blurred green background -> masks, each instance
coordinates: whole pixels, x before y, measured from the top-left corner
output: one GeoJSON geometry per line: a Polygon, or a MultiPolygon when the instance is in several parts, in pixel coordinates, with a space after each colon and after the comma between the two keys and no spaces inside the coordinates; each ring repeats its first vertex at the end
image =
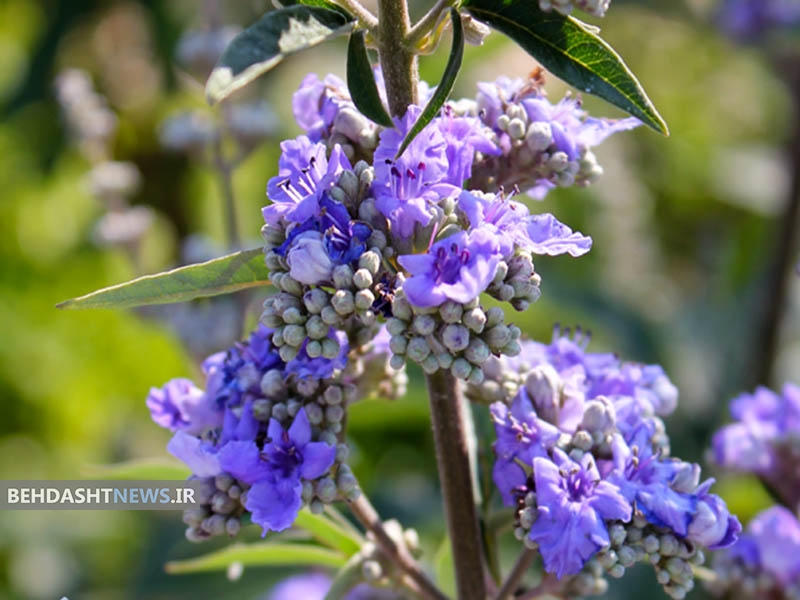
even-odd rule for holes
{"type": "MultiPolygon", "coordinates": [[[[0,0],[0,479],[65,479],[89,476],[96,466],[144,458],[164,458],[168,433],[152,425],[143,401],[149,388],[177,375],[197,376],[196,357],[182,344],[165,312],[60,312],[53,306],[63,299],[179,263],[179,249],[189,234],[201,234],[222,248],[225,244],[220,188],[212,170],[200,161],[160,148],[157,133],[160,121],[180,109],[204,110],[201,83],[174,63],[176,44],[186,32],[203,27],[201,3],[183,0],[112,1],[0,0]],[[86,185],[90,162],[68,136],[53,89],[56,75],[68,67],[84,68],[119,119],[112,158],[135,162],[143,177],[132,204],[152,207],[156,218],[134,250],[96,244],[95,225],[106,210],[86,185]]],[[[680,409],[668,422],[675,455],[701,462],[713,429],[726,419],[726,402],[738,391],[792,379],[800,356],[800,288],[792,279],[775,359],[769,361],[769,381],[759,377],[764,351],[757,341],[768,279],[792,175],[786,148],[794,117],[790,91],[761,48],[736,46],[718,33],[706,17],[712,7],[701,1],[614,2],[602,33],[630,63],[673,130],[668,140],[644,129],[610,139],[597,152],[606,174],[594,188],[553,191],[540,207],[594,238],[593,252],[579,260],[542,258],[536,263],[544,282],[541,302],[515,319],[530,336],[547,341],[555,322],[591,329],[595,351],[615,350],[625,358],[662,363],[681,391],[680,409]]],[[[250,568],[238,582],[228,582],[224,575],[167,576],[161,567],[166,560],[200,554],[220,544],[197,546],[185,542],[178,512],[0,512],[0,599],[256,598],[283,572],[250,568]]],[[[368,402],[352,407],[353,468],[383,514],[420,529],[426,549],[434,555],[443,535],[427,411],[419,375],[412,371],[408,396],[395,402],[368,402]]],[[[339,40],[287,60],[248,94],[268,100],[281,124],[271,139],[249,154],[232,179],[244,245],[257,246],[266,180],[276,172],[277,140],[300,133],[290,119],[290,95],[307,72],[344,74],[344,42],[339,40]]],[[[455,95],[473,96],[475,82],[505,75],[526,76],[535,66],[533,60],[495,33],[482,48],[469,48],[455,95]]],[[[719,490],[744,521],[769,501],[752,479],[723,477],[719,490]]],[[[611,588],[610,598],[640,598],[644,593],[662,594],[648,569],[639,569],[611,588]]],[[[246,26],[269,7],[267,1],[222,2],[222,22],[246,26]]],[[[202,303],[186,318],[201,341],[212,337],[208,316],[220,307],[202,303]]],[[[446,50],[422,60],[423,76],[434,81],[443,68],[446,50]]],[[[587,97],[586,105],[595,116],[620,116],[610,105],[587,97]]],[[[547,90],[557,100],[566,88],[551,78],[547,90]]],[[[251,319],[257,315],[258,298],[252,298],[251,319]]]]}

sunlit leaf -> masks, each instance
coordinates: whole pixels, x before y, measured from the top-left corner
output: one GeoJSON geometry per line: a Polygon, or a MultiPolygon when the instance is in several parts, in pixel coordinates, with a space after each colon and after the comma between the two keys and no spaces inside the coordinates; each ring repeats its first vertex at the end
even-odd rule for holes
{"type": "Polygon", "coordinates": [[[397,153],[396,158],[400,156],[413,140],[438,113],[448,98],[453,87],[462,63],[464,48],[464,41],[463,28],[459,14],[456,9],[451,8],[450,12],[453,30],[453,41],[450,55],[441,81],[417,120],[404,139],[397,153]]]}
{"type": "Polygon", "coordinates": [[[319,566],[341,568],[347,563],[347,556],[329,549],[307,544],[259,542],[252,544],[235,544],[211,553],[191,559],[167,562],[164,569],[171,574],[182,574],[203,572],[227,569],[233,563],[240,563],[244,566],[319,566]]]}
{"type": "Polygon", "coordinates": [[[351,30],[356,21],[341,10],[296,4],[268,12],[258,21],[235,37],[228,46],[209,77],[206,86],[206,97],[211,104],[218,102],[271,69],[289,55],[314,46],[351,30]]]}
{"type": "Polygon", "coordinates": [[[316,515],[307,510],[302,510],[295,521],[294,525],[309,532],[319,542],[333,549],[341,552],[349,557],[358,552],[361,546],[362,540],[351,532],[346,530],[325,515],[316,515]]]}
{"type": "Polygon", "coordinates": [[[614,49],[598,36],[595,28],[587,25],[572,17],[563,16],[555,11],[547,12],[540,10],[538,0],[466,0],[463,5],[473,16],[508,36],[553,74],[582,91],[602,98],[641,120],[657,131],[668,135],[668,128],[637,79],[614,49]]]}
{"type": "Polygon", "coordinates": [[[365,40],[365,30],[354,31],[350,38],[348,47],[347,66],[347,84],[353,102],[360,112],[377,124],[389,127],[393,126],[391,118],[387,112],[380,97],[372,67],[367,51],[365,40]]]}
{"type": "Polygon", "coordinates": [[[57,308],[72,309],[105,308],[129,308],[138,306],[181,302],[203,297],[207,297],[231,293],[253,287],[268,285],[269,272],[265,264],[262,248],[238,252],[206,262],[187,266],[152,275],[144,276],[134,280],[99,290],[83,296],[60,303],[57,308]]]}

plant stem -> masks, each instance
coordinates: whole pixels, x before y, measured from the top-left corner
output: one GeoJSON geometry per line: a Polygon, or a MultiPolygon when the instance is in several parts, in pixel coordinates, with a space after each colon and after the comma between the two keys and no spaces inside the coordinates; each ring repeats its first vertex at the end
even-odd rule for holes
{"type": "Polygon", "coordinates": [[[474,499],[464,412],[467,408],[457,381],[449,372],[440,370],[426,377],[431,409],[431,416],[440,482],[442,490],[446,520],[451,543],[459,600],[485,600],[486,594],[479,523],[474,499]]]}
{"type": "Polygon", "coordinates": [[[213,163],[218,175],[219,182],[222,195],[224,216],[226,230],[227,242],[231,249],[236,249],[240,248],[240,238],[238,228],[236,205],[233,188],[232,173],[232,165],[225,159],[222,148],[222,134],[213,142],[213,163]]]}
{"type": "Polygon", "coordinates": [[[513,597],[517,587],[534,560],[536,556],[536,552],[527,548],[525,548],[518,558],[510,573],[508,575],[496,597],[496,600],[505,600],[513,597]]]}
{"type": "Polygon", "coordinates": [[[366,530],[372,533],[379,548],[399,567],[413,580],[417,587],[419,595],[428,600],[447,600],[447,596],[443,594],[422,570],[420,566],[407,549],[403,546],[396,543],[387,532],[376,510],[363,493],[354,501],[348,503],[353,514],[366,530]]]}
{"type": "Polygon", "coordinates": [[[749,382],[751,387],[757,384],[768,384],[770,375],[778,349],[778,336],[781,322],[785,313],[790,280],[794,277],[793,265],[796,258],[796,252],[800,235],[800,173],[800,57],[791,56],[779,61],[778,69],[790,86],[794,112],[794,124],[788,150],[790,159],[791,182],[783,213],[780,218],[774,253],[763,289],[767,296],[764,300],[763,315],[755,346],[755,381],[749,382]]]}
{"type": "Polygon", "coordinates": [[[417,103],[417,93],[418,73],[416,56],[407,41],[410,23],[406,0],[378,0],[379,27],[378,51],[384,78],[390,111],[393,117],[401,117],[405,115],[409,105],[417,103]]]}

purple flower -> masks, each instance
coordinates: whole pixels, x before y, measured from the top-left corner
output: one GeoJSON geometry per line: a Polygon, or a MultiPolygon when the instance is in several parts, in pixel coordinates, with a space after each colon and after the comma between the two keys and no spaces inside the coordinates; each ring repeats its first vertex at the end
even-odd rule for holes
{"type": "Polygon", "coordinates": [[[525,247],[535,254],[550,255],[557,255],[567,253],[574,257],[580,256],[587,253],[591,249],[592,239],[577,232],[573,233],[572,229],[559,221],[551,214],[531,215],[527,221],[525,247]]]}
{"type": "Polygon", "coordinates": [[[209,442],[178,430],[167,445],[168,452],[186,464],[195,476],[202,477],[213,477],[221,472],[215,447],[209,442]]]}
{"type": "Polygon", "coordinates": [[[299,136],[297,139],[282,141],[278,175],[269,180],[267,191],[272,203],[262,209],[264,220],[269,225],[276,225],[282,222],[302,223],[319,215],[321,201],[324,195],[336,182],[340,173],[351,168],[349,161],[338,145],[334,147],[328,159],[325,144],[312,142],[307,136],[299,136]]]}
{"type": "Polygon", "coordinates": [[[311,442],[311,427],[304,409],[300,409],[288,430],[284,430],[278,421],[271,419],[267,431],[267,440],[261,450],[254,441],[230,441],[218,452],[221,468],[243,482],[253,485],[247,493],[245,506],[252,514],[252,520],[262,526],[264,536],[269,530],[280,531],[291,526],[302,504],[301,493],[301,479],[313,480],[327,472],[334,462],[336,449],[326,442],[311,442]]]}
{"type": "Polygon", "coordinates": [[[220,425],[222,414],[209,400],[203,391],[194,385],[193,381],[183,378],[177,378],[170,381],[161,388],[151,388],[146,401],[147,406],[155,423],[174,432],[179,430],[189,434],[198,435],[206,430],[220,425]]]}
{"type": "Polygon", "coordinates": [[[791,451],[792,442],[800,437],[800,387],[792,384],[786,384],[780,395],[766,388],[760,387],[752,394],[744,394],[731,401],[730,412],[736,421],[721,428],[713,437],[713,449],[716,462],[722,466],[739,471],[754,473],[763,479],[767,485],[789,505],[794,506],[800,499],[800,472],[797,468],[797,460],[791,451]]]}
{"type": "Polygon", "coordinates": [[[205,361],[204,366],[207,376],[206,394],[210,401],[220,408],[242,406],[246,401],[261,397],[260,384],[263,373],[274,368],[282,368],[283,364],[276,349],[271,342],[272,330],[260,324],[251,334],[246,343],[237,343],[225,353],[214,355],[205,361]]]}
{"type": "Polygon", "coordinates": [[[300,379],[309,378],[320,380],[332,377],[335,371],[343,369],[347,363],[347,355],[349,351],[348,339],[346,333],[342,331],[337,331],[331,328],[327,337],[337,340],[340,349],[338,355],[332,359],[321,357],[312,358],[308,356],[306,348],[309,340],[304,341],[296,357],[286,365],[286,375],[292,374],[300,379]]]}
{"type": "Polygon", "coordinates": [[[514,490],[525,484],[528,475],[522,465],[531,469],[534,457],[545,457],[550,449],[554,447],[560,433],[557,427],[539,418],[526,391],[523,387],[515,397],[510,407],[500,402],[492,404],[490,409],[497,437],[493,447],[496,457],[493,473],[494,482],[500,491],[505,505],[510,506],[514,504],[514,490]]]}
{"type": "MultiPolygon", "coordinates": [[[[287,578],[273,588],[266,600],[323,600],[331,588],[332,582],[330,577],[322,573],[304,573],[287,578]]],[[[399,596],[394,591],[372,587],[366,584],[358,584],[343,596],[344,600],[399,600],[399,596]]]]}
{"type": "Polygon", "coordinates": [[[331,587],[332,581],[330,577],[322,573],[303,573],[285,579],[274,587],[267,598],[267,600],[323,600],[331,587]]]}
{"type": "Polygon", "coordinates": [[[471,176],[472,168],[476,152],[480,152],[486,155],[498,155],[502,152],[492,140],[491,132],[477,117],[461,116],[456,116],[450,107],[446,106],[443,110],[443,115],[434,121],[444,137],[446,144],[446,156],[449,167],[446,181],[460,187],[471,176]]]}
{"type": "Polygon", "coordinates": [[[580,99],[568,96],[556,104],[552,104],[542,96],[524,98],[520,104],[525,110],[531,123],[544,123],[548,125],[552,134],[551,144],[547,149],[552,152],[564,152],[570,160],[576,160],[582,151],[598,145],[615,132],[628,130],[638,127],[642,123],[634,117],[618,120],[588,118],[582,109],[580,99]]]}
{"type": "Polygon", "coordinates": [[[323,234],[317,231],[305,231],[297,236],[286,254],[286,259],[290,269],[291,277],[303,284],[312,285],[323,283],[329,281],[333,270],[334,264],[330,258],[325,247],[323,234]]]}
{"type": "Polygon", "coordinates": [[[719,549],[729,547],[735,543],[742,528],[738,518],[730,514],[724,501],[717,495],[709,494],[708,490],[714,482],[712,478],[705,482],[694,492],[698,499],[696,511],[688,528],[687,539],[710,549],[719,549]]]}
{"type": "Polygon", "coordinates": [[[321,81],[316,74],[309,74],[304,79],[292,98],[292,107],[295,120],[306,132],[309,139],[315,143],[327,138],[337,115],[343,106],[352,106],[352,102],[344,82],[336,76],[329,74],[321,81]]]}
{"type": "Polygon", "coordinates": [[[405,136],[421,112],[419,107],[411,106],[404,117],[395,121],[396,128],[384,130],[380,136],[380,142],[374,154],[375,178],[373,189],[378,210],[390,220],[393,234],[404,239],[411,238],[416,225],[427,226],[434,217],[434,205],[444,198],[456,196],[460,191],[460,184],[455,186],[449,178],[449,166],[447,154],[447,142],[438,127],[430,123],[414,140],[396,161],[395,157],[405,136]]]}
{"type": "MultiPolygon", "coordinates": [[[[758,560],[763,569],[773,575],[784,585],[800,580],[800,523],[795,515],[785,507],[779,506],[774,506],[757,515],[748,525],[746,532],[741,541],[750,540],[755,544],[758,560]]],[[[740,544],[735,544],[731,550],[735,551],[740,544]]]]}
{"type": "Polygon", "coordinates": [[[328,283],[335,265],[355,263],[366,249],[366,243],[372,232],[372,228],[364,222],[352,220],[345,206],[324,196],[319,204],[320,210],[318,215],[290,229],[286,241],[277,249],[278,253],[285,256],[290,267],[290,275],[298,281],[309,285],[328,283]]]}
{"type": "Polygon", "coordinates": [[[626,443],[621,435],[616,435],[612,443],[615,470],[606,477],[617,486],[629,501],[634,502],[650,523],[669,528],[680,537],[686,537],[698,504],[697,496],[677,491],[670,486],[684,471],[683,463],[677,460],[663,459],[653,450],[652,443],[653,430],[649,424],[643,424],[634,432],[630,443],[626,443]]]}
{"type": "Polygon", "coordinates": [[[726,0],[722,3],[719,15],[719,19],[722,29],[732,37],[742,40],[754,40],[774,29],[789,28],[800,24],[800,7],[795,0],[726,0]]]}
{"type": "Polygon", "coordinates": [[[432,245],[427,254],[402,255],[397,260],[410,275],[403,285],[406,296],[411,304],[421,307],[437,306],[449,299],[459,303],[466,303],[478,297],[492,282],[500,257],[496,237],[487,231],[477,230],[468,234],[462,231],[454,234],[432,245]]]}
{"type": "Polygon", "coordinates": [[[575,462],[559,449],[554,449],[552,459],[541,457],[534,458],[533,467],[538,515],[529,533],[530,539],[538,543],[546,571],[553,573],[559,578],[578,573],[591,556],[601,549],[610,545],[606,521],[613,520],[629,521],[632,515],[631,504],[616,486],[602,480],[591,454],[586,454],[579,464],[575,462]]]}

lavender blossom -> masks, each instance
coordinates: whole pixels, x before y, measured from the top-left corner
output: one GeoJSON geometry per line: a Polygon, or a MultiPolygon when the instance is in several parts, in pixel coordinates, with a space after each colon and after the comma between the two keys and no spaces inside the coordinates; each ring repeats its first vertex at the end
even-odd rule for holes
{"type": "Polygon", "coordinates": [[[713,437],[713,458],[719,465],[729,469],[757,474],[788,506],[796,506],[800,500],[800,472],[797,467],[797,454],[800,447],[800,387],[787,382],[780,395],[764,387],[757,388],[753,394],[744,394],[731,401],[730,410],[735,422],[721,428],[713,437]]]}
{"type": "Polygon", "coordinates": [[[718,18],[721,27],[729,36],[742,41],[755,41],[774,31],[800,26],[800,6],[793,0],[724,0],[719,11],[718,18]]]}
{"type": "Polygon", "coordinates": [[[342,170],[351,169],[350,163],[339,147],[335,147],[328,158],[326,146],[319,143],[313,143],[307,136],[300,136],[295,139],[282,142],[278,175],[268,181],[267,193],[272,203],[261,210],[265,221],[269,225],[302,223],[320,214],[320,203],[324,195],[334,184],[342,170]]]}
{"type": "Polygon", "coordinates": [[[244,505],[252,514],[253,521],[262,526],[264,536],[269,530],[282,531],[293,523],[302,504],[301,494],[302,488],[301,479],[312,480],[321,476],[333,465],[336,449],[326,442],[311,442],[311,428],[305,410],[301,408],[288,430],[284,430],[276,419],[270,419],[267,435],[268,439],[261,450],[254,441],[231,441],[220,450],[219,457],[220,467],[240,480],[251,485],[244,505]]]}
{"type": "Polygon", "coordinates": [[[538,515],[530,530],[529,537],[538,544],[547,572],[555,573],[558,578],[578,573],[590,557],[600,549],[611,545],[605,521],[614,520],[629,521],[632,514],[631,504],[620,492],[618,488],[601,478],[591,454],[584,455],[580,462],[575,462],[559,449],[553,451],[553,459],[538,457],[533,460],[533,469],[538,508],[538,515]]]}
{"type": "Polygon", "coordinates": [[[462,231],[454,234],[432,245],[428,253],[420,255],[406,255],[399,257],[398,262],[411,274],[402,287],[411,305],[422,307],[438,306],[449,299],[459,303],[467,303],[473,300],[486,289],[493,279],[500,256],[496,238],[489,233],[479,229],[468,234],[462,231]]]}
{"type": "Polygon", "coordinates": [[[796,515],[783,506],[773,506],[757,515],[749,524],[737,543],[723,552],[717,553],[714,563],[715,579],[708,583],[709,588],[715,596],[724,596],[750,599],[771,598],[797,598],[800,593],[800,524],[796,515]]]}
{"type": "Polygon", "coordinates": [[[658,415],[674,409],[677,393],[659,366],[624,363],[614,355],[588,353],[580,335],[577,340],[557,334],[551,344],[524,343],[519,357],[489,359],[484,383],[470,385],[467,392],[474,400],[494,399],[491,410],[496,429],[494,480],[506,505],[516,506],[515,535],[528,545],[537,544],[544,560],[545,570],[558,576],[608,572],[617,578],[631,565],[648,556],[665,591],[678,598],[693,586],[693,572],[687,561],[702,561],[698,548],[724,548],[734,543],[742,527],[719,497],[709,492],[713,479],[699,484],[700,467],[669,456],[664,426],[658,415]]]}
{"type": "Polygon", "coordinates": [[[506,198],[501,194],[495,195],[464,191],[459,198],[458,208],[464,212],[471,229],[487,229],[496,235],[503,256],[509,256],[516,247],[527,250],[535,254],[554,255],[567,253],[574,257],[581,256],[591,249],[592,239],[574,232],[550,214],[530,215],[528,209],[524,204],[506,198]]]}
{"type": "Polygon", "coordinates": [[[204,392],[194,385],[193,381],[183,378],[175,378],[160,388],[151,388],[146,401],[147,406],[155,423],[172,431],[181,431],[194,435],[200,434],[205,430],[221,425],[222,413],[209,403],[204,392]]]}
{"type": "Polygon", "coordinates": [[[473,176],[469,185],[487,191],[521,188],[534,198],[541,199],[552,189],[559,186],[588,185],[603,173],[591,150],[615,132],[630,130],[642,123],[634,118],[615,120],[590,118],[582,109],[579,97],[568,96],[553,105],[543,94],[540,80],[525,81],[520,79],[499,78],[496,82],[479,84],[479,93],[476,106],[477,115],[494,134],[495,144],[502,152],[500,156],[480,155],[473,167],[473,176]]]}
{"type": "Polygon", "coordinates": [[[416,121],[421,111],[420,107],[411,106],[404,117],[396,121],[396,128],[383,130],[374,156],[375,174],[376,179],[373,188],[376,208],[389,219],[393,235],[406,240],[413,234],[416,224],[425,227],[433,220],[435,212],[434,208],[443,198],[454,198],[459,192],[462,181],[458,180],[464,168],[460,161],[451,167],[447,156],[448,145],[444,136],[435,124],[430,124],[419,134],[399,158],[395,157],[406,134],[416,121]]]}

